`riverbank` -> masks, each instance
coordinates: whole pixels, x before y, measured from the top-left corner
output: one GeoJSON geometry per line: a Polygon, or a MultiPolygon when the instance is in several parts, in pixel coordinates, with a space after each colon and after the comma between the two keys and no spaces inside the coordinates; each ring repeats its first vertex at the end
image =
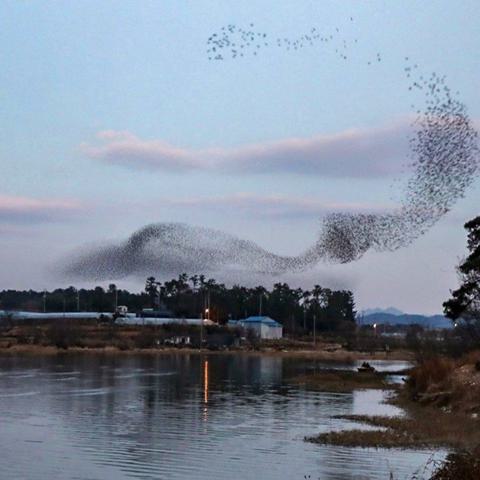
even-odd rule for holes
{"type": "Polygon", "coordinates": [[[387,353],[383,352],[364,352],[352,351],[341,348],[334,349],[322,346],[299,350],[279,349],[270,348],[268,344],[254,348],[248,347],[238,347],[220,350],[215,350],[183,347],[179,348],[162,346],[157,348],[132,348],[127,350],[115,346],[95,347],[70,347],[66,349],[50,345],[20,344],[11,346],[0,346],[0,355],[60,355],[81,354],[104,355],[151,355],[184,354],[232,355],[237,354],[256,356],[294,357],[337,362],[351,363],[356,361],[373,360],[412,361],[413,357],[411,352],[404,350],[395,351],[387,353]]]}
{"type": "Polygon", "coordinates": [[[310,338],[296,339],[286,338],[274,340],[262,340],[254,338],[242,339],[239,332],[216,326],[206,327],[202,331],[197,327],[178,325],[158,327],[150,326],[127,326],[106,324],[56,322],[31,325],[14,325],[0,330],[0,355],[28,355],[85,354],[131,355],[146,354],[152,355],[177,353],[182,354],[210,353],[223,354],[242,353],[252,355],[267,355],[310,358],[327,361],[352,362],[359,360],[412,360],[413,356],[409,351],[397,349],[389,351],[358,351],[347,349],[346,342],[339,339],[318,336],[315,344],[310,338]]]}
{"type": "Polygon", "coordinates": [[[305,440],[314,443],[369,448],[445,448],[451,450],[475,451],[480,445],[480,351],[457,361],[440,358],[427,361],[412,370],[405,385],[393,389],[393,393],[388,402],[403,409],[405,415],[397,417],[354,415],[344,415],[336,418],[378,427],[374,430],[356,429],[321,433],[305,440]]]}
{"type": "Polygon", "coordinates": [[[288,379],[292,384],[303,385],[308,389],[334,393],[346,393],[358,390],[372,389],[385,390],[392,388],[391,384],[388,383],[387,378],[392,372],[363,372],[361,373],[356,370],[322,369],[315,373],[315,375],[301,375],[288,379]]]}

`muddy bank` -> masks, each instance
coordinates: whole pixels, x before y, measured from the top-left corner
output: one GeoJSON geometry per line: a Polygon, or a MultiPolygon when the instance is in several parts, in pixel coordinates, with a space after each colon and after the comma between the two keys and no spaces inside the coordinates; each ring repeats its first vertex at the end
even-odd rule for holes
{"type": "Polygon", "coordinates": [[[307,350],[293,350],[283,349],[279,350],[266,346],[255,348],[243,347],[231,348],[223,350],[214,350],[182,347],[136,348],[125,349],[121,347],[110,345],[99,347],[70,347],[66,349],[48,345],[19,344],[10,346],[0,346],[0,355],[24,355],[91,354],[126,355],[151,355],[174,354],[193,354],[204,353],[220,355],[236,354],[283,357],[295,357],[337,362],[351,363],[362,360],[389,360],[394,361],[401,360],[410,361],[413,357],[412,352],[404,351],[392,352],[387,355],[383,352],[371,353],[351,351],[343,349],[333,350],[324,350],[320,348],[307,350]]]}
{"type": "Polygon", "coordinates": [[[391,417],[352,415],[338,417],[350,421],[381,428],[377,430],[366,430],[356,429],[323,433],[316,436],[305,438],[308,442],[367,448],[411,448],[415,449],[432,448],[463,449],[472,449],[480,444],[480,421],[461,414],[445,413],[431,407],[414,412],[409,408],[405,417],[391,417]]]}
{"type": "MultiPolygon", "coordinates": [[[[307,388],[322,391],[337,393],[351,392],[355,390],[370,389],[375,389],[386,390],[396,388],[393,384],[388,382],[387,378],[392,372],[359,372],[355,370],[324,369],[311,374],[300,375],[289,379],[289,383],[303,385],[307,388]]],[[[404,372],[396,372],[396,374],[401,374],[404,372]]]]}
{"type": "Polygon", "coordinates": [[[136,354],[195,353],[199,351],[202,344],[202,351],[229,353],[243,353],[255,355],[294,356],[330,361],[349,362],[367,359],[410,360],[413,356],[410,352],[403,350],[364,352],[347,350],[341,343],[321,338],[314,344],[311,340],[285,338],[276,340],[240,339],[236,333],[218,326],[206,327],[202,333],[197,327],[179,325],[166,327],[140,326],[124,326],[108,324],[74,323],[57,322],[35,325],[17,325],[0,329],[0,354],[6,355],[72,353],[136,354]]]}
{"type": "Polygon", "coordinates": [[[322,433],[304,439],[313,443],[339,445],[352,447],[395,448],[434,448],[439,447],[456,450],[475,451],[480,445],[480,368],[478,362],[480,358],[480,352],[476,352],[456,361],[442,357],[428,360],[412,369],[405,384],[395,390],[388,402],[403,409],[406,415],[398,417],[390,417],[355,415],[335,417],[379,428],[373,430],[356,429],[322,433]]]}

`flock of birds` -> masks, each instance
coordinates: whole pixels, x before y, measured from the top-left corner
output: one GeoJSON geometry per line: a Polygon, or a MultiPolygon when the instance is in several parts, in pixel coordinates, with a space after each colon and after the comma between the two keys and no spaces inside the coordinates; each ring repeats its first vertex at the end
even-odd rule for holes
{"type": "Polygon", "coordinates": [[[392,251],[407,246],[433,226],[439,219],[449,211],[456,201],[463,197],[467,189],[473,182],[480,166],[478,135],[467,113],[465,105],[454,97],[444,78],[434,73],[427,77],[415,74],[419,66],[406,66],[407,78],[412,79],[409,88],[421,91],[425,99],[425,108],[417,111],[417,118],[413,124],[414,133],[410,140],[411,166],[414,172],[408,181],[400,207],[394,212],[387,214],[359,214],[337,213],[329,215],[323,220],[323,225],[317,247],[322,256],[333,261],[343,263],[358,259],[369,249],[380,251],[392,251]]]}
{"type": "MultiPolygon", "coordinates": [[[[403,198],[397,210],[383,214],[333,213],[324,217],[317,240],[306,252],[297,256],[280,256],[270,252],[253,243],[219,231],[177,223],[165,223],[149,225],[135,232],[122,244],[105,246],[70,257],[64,271],[69,275],[100,279],[122,277],[133,274],[142,275],[153,272],[175,274],[185,271],[195,272],[213,272],[228,269],[274,274],[304,270],[322,261],[345,263],[357,260],[368,251],[393,251],[408,245],[434,225],[465,193],[474,180],[480,166],[478,136],[464,105],[451,91],[444,78],[434,73],[429,76],[419,75],[419,68],[406,57],[405,71],[410,91],[417,90],[423,94],[426,106],[417,110],[410,145],[412,175],[406,184],[403,198]]],[[[207,41],[209,58],[219,60],[223,59],[222,49],[229,49],[232,59],[271,44],[266,34],[254,32],[252,23],[248,31],[229,24],[207,41]]],[[[303,35],[297,39],[276,39],[273,44],[290,49],[298,49],[318,41],[327,43],[334,38],[322,36],[313,28],[309,35],[303,35]]],[[[376,61],[382,61],[379,53],[376,61]]]]}
{"type": "MultiPolygon", "coordinates": [[[[337,26],[331,32],[323,33],[314,26],[308,32],[296,37],[285,36],[273,38],[266,32],[256,30],[252,22],[247,29],[234,24],[223,26],[219,31],[215,32],[207,39],[206,50],[208,61],[220,61],[250,56],[257,56],[261,50],[274,47],[287,51],[295,52],[305,48],[320,45],[328,46],[339,57],[343,60],[349,59],[347,54],[351,44],[346,38],[342,38],[342,30],[337,26]]],[[[382,58],[379,51],[374,58],[366,63],[370,65],[376,62],[381,62],[382,58]]],[[[353,38],[353,44],[358,43],[358,38],[353,38]]],[[[352,16],[349,21],[354,21],[352,16]]]]}

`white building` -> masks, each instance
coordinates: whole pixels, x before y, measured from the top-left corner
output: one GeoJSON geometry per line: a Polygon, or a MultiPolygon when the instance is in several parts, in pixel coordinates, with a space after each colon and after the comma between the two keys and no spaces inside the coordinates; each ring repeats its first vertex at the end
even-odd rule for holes
{"type": "Polygon", "coordinates": [[[258,337],[262,339],[278,339],[283,337],[283,329],[282,325],[271,318],[267,316],[252,316],[245,319],[236,321],[229,321],[229,326],[238,326],[255,332],[258,337]]]}
{"type": "Polygon", "coordinates": [[[211,320],[195,318],[169,318],[147,317],[138,317],[134,315],[128,314],[125,316],[119,317],[116,321],[117,324],[126,325],[154,325],[158,326],[170,324],[187,325],[205,326],[215,324],[211,320]]]}
{"type": "MultiPolygon", "coordinates": [[[[50,312],[44,313],[20,311],[4,311],[0,310],[0,319],[7,318],[16,321],[45,320],[43,321],[54,320],[111,320],[115,317],[112,313],[90,312],[50,312]]],[[[115,323],[121,325],[159,325],[174,324],[203,326],[214,325],[213,321],[207,319],[191,318],[176,318],[152,316],[147,316],[148,310],[143,311],[143,316],[138,316],[133,313],[128,313],[127,307],[123,307],[117,310],[117,314],[120,313],[115,323]]]]}

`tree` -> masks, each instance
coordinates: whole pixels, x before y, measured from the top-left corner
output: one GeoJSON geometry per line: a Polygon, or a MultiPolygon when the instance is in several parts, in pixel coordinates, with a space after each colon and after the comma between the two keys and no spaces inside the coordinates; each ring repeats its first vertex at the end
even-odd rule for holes
{"type": "Polygon", "coordinates": [[[193,290],[197,290],[198,285],[200,280],[199,281],[199,276],[195,274],[196,275],[192,275],[189,279],[191,281],[193,288],[193,290]]]}
{"type": "MultiPolygon", "coordinates": [[[[267,310],[266,308],[264,312],[276,320],[283,324],[285,331],[294,332],[295,330],[296,319],[303,321],[303,317],[302,308],[300,304],[301,297],[298,290],[291,289],[287,283],[275,283],[272,291],[268,296],[267,310]]],[[[258,296],[255,295],[256,302],[258,302],[258,296]]]]}
{"type": "Polygon", "coordinates": [[[113,284],[109,284],[108,288],[108,292],[112,299],[112,303],[114,308],[114,311],[118,306],[118,290],[116,284],[112,283],[113,284]]]}
{"type": "Polygon", "coordinates": [[[267,289],[262,286],[258,286],[253,289],[253,295],[257,298],[258,306],[258,313],[259,315],[263,315],[265,313],[266,309],[265,307],[268,294],[268,293],[267,289]]]}
{"type": "Polygon", "coordinates": [[[305,333],[307,330],[307,313],[311,305],[312,297],[312,295],[310,291],[306,290],[301,292],[301,297],[302,309],[303,319],[302,326],[305,333]]]}
{"type": "Polygon", "coordinates": [[[145,291],[149,297],[150,301],[151,308],[155,308],[156,301],[158,294],[158,286],[155,277],[151,276],[147,278],[145,287],[145,291]]]}
{"type": "Polygon", "coordinates": [[[470,253],[467,257],[458,267],[458,272],[460,277],[461,283],[460,287],[451,292],[451,298],[443,304],[445,315],[454,321],[462,330],[466,331],[471,338],[476,344],[480,343],[480,215],[465,224],[464,227],[467,231],[467,246],[470,253]]]}
{"type": "Polygon", "coordinates": [[[179,289],[181,290],[185,290],[189,288],[188,283],[189,278],[187,273],[183,273],[178,276],[178,281],[179,289]]]}
{"type": "MultiPolygon", "coordinates": [[[[258,314],[261,306],[261,314],[269,316],[283,324],[285,332],[292,334],[308,334],[313,332],[313,317],[317,319],[316,325],[317,331],[334,331],[353,324],[354,311],[353,294],[345,291],[335,291],[316,285],[311,292],[298,288],[294,289],[285,283],[276,283],[271,290],[259,286],[251,288],[235,285],[229,288],[213,279],[200,274],[189,277],[184,273],[178,277],[160,284],[153,276],[146,279],[145,290],[139,293],[133,293],[119,288],[113,283],[107,286],[106,290],[99,286],[92,289],[83,288],[78,291],[83,311],[110,312],[114,304],[125,305],[132,312],[139,311],[148,306],[155,307],[158,303],[178,317],[191,318],[204,315],[207,307],[210,319],[222,324],[231,319],[239,319],[258,314]]],[[[77,292],[74,287],[46,292],[5,290],[0,292],[0,302],[3,309],[19,309],[35,311],[43,311],[44,294],[47,294],[47,312],[59,312],[77,309],[77,292]]]]}

